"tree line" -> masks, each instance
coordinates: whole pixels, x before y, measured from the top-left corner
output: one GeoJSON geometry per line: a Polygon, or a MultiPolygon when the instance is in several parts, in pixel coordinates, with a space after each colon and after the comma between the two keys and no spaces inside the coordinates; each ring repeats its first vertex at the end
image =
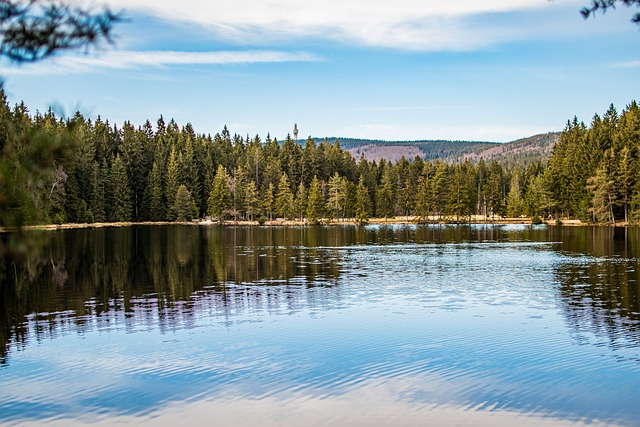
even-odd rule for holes
{"type": "Polygon", "coordinates": [[[495,161],[447,163],[439,160],[402,159],[394,163],[354,158],[335,141],[308,139],[304,145],[296,143],[289,135],[282,141],[270,137],[232,135],[226,127],[214,135],[196,133],[190,123],[180,127],[174,120],[165,121],[163,117],[136,127],[128,121],[120,127],[98,117],[94,122],[78,113],[67,119],[58,118],[52,111],[30,113],[23,102],[10,107],[3,93],[0,105],[0,225],[20,225],[44,223],[187,221],[197,218],[249,220],[296,219],[311,222],[352,218],[364,223],[371,217],[415,216],[422,220],[467,221],[472,215],[509,216],[573,217],[588,220],[636,219],[640,214],[640,182],[637,178],[640,119],[635,101],[620,116],[612,106],[602,119],[596,115],[590,129],[575,119],[567,124],[547,165],[541,162],[504,165],[495,161]]]}

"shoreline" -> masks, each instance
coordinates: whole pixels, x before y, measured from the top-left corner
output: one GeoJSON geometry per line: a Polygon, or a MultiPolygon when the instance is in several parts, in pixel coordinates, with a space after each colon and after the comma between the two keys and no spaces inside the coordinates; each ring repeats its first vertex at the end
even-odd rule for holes
{"type": "MultiPolygon", "coordinates": [[[[75,223],[30,225],[19,228],[0,227],[0,233],[6,233],[19,231],[42,230],[57,230],[117,227],[129,227],[138,225],[149,226],[181,225],[200,226],[258,226],[271,227],[294,226],[314,226],[307,221],[293,220],[287,220],[279,218],[261,224],[257,221],[241,220],[226,220],[221,222],[210,220],[197,220],[186,222],[153,221],[149,222],[115,222],[93,223],[75,223]]],[[[419,220],[414,216],[397,216],[392,218],[371,218],[364,224],[360,224],[352,218],[320,221],[317,225],[326,226],[357,225],[466,225],[474,224],[493,225],[507,225],[526,224],[533,225],[530,217],[511,218],[506,217],[493,219],[480,216],[473,216],[470,220],[458,221],[452,219],[433,217],[425,221],[419,220]]],[[[626,223],[608,224],[594,224],[584,223],[579,220],[562,220],[562,224],[557,224],[556,221],[544,221],[540,224],[555,226],[559,225],[566,226],[587,226],[591,225],[623,227],[630,225],[626,223]]]]}

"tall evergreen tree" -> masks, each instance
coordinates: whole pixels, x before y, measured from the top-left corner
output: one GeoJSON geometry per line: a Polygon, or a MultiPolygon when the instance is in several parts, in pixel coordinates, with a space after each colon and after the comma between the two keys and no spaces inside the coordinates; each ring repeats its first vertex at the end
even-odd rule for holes
{"type": "Polygon", "coordinates": [[[256,183],[252,180],[249,180],[246,187],[245,191],[244,208],[251,221],[255,219],[256,215],[259,215],[260,211],[260,202],[258,196],[258,192],[256,187],[256,183]]]}
{"type": "Polygon", "coordinates": [[[370,207],[370,202],[369,193],[367,188],[364,183],[364,177],[361,175],[356,191],[355,214],[356,221],[361,224],[366,223],[369,218],[370,207]]]}
{"type": "Polygon", "coordinates": [[[114,206],[113,219],[117,222],[127,222],[132,220],[132,197],[127,174],[124,163],[119,155],[114,160],[111,173],[111,181],[113,182],[114,194],[114,206]]]}
{"type": "Polygon", "coordinates": [[[93,213],[93,217],[96,222],[106,222],[105,199],[105,176],[103,176],[100,166],[95,160],[92,165],[92,193],[91,197],[90,208],[93,213]]]}
{"type": "Polygon", "coordinates": [[[290,183],[287,174],[283,173],[279,181],[278,185],[276,201],[276,210],[278,214],[283,215],[281,216],[286,219],[293,216],[294,206],[294,197],[290,187],[290,183]]]}
{"type": "Polygon", "coordinates": [[[220,221],[223,220],[226,212],[231,206],[231,193],[229,187],[229,177],[226,170],[222,165],[219,164],[214,178],[211,192],[209,196],[208,208],[208,212],[211,217],[216,218],[220,221]]]}
{"type": "Polygon", "coordinates": [[[167,209],[167,219],[171,221],[176,218],[175,205],[175,198],[179,184],[179,164],[175,146],[171,150],[167,164],[165,193],[165,198],[167,209]]]}
{"type": "Polygon", "coordinates": [[[307,196],[307,190],[302,180],[298,186],[297,191],[295,197],[295,212],[298,217],[302,222],[306,213],[307,201],[308,203],[307,196]]]}
{"type": "Polygon", "coordinates": [[[613,210],[614,202],[614,181],[611,176],[605,165],[597,170],[596,175],[588,180],[588,189],[593,193],[591,213],[592,212],[594,221],[601,222],[615,222],[613,210]]]}
{"type": "Polygon", "coordinates": [[[433,212],[433,202],[432,198],[433,194],[433,191],[431,187],[431,181],[427,177],[421,176],[418,180],[417,188],[416,201],[416,213],[419,218],[424,221],[429,219],[429,217],[433,212]]]}
{"type": "Polygon", "coordinates": [[[180,222],[184,222],[189,221],[193,218],[194,208],[194,203],[192,199],[191,194],[188,190],[186,186],[183,184],[178,187],[177,193],[175,199],[175,203],[176,221],[180,222]]]}
{"type": "Polygon", "coordinates": [[[469,192],[469,187],[466,181],[466,177],[461,167],[459,166],[454,168],[453,177],[449,187],[449,195],[446,212],[456,217],[456,221],[460,221],[460,217],[467,217],[471,215],[471,210],[469,192]]]}
{"type": "Polygon", "coordinates": [[[158,162],[156,161],[153,165],[152,169],[149,175],[147,191],[149,202],[149,219],[153,221],[160,221],[164,219],[166,215],[163,202],[162,180],[160,167],[158,162]]]}
{"type": "Polygon", "coordinates": [[[313,223],[317,223],[323,214],[324,208],[324,198],[320,182],[318,178],[315,176],[311,182],[307,198],[307,208],[306,213],[307,219],[313,223]]]}
{"type": "Polygon", "coordinates": [[[276,209],[275,196],[274,192],[275,190],[274,184],[270,182],[264,192],[262,203],[265,216],[266,214],[271,222],[273,219],[273,214],[276,209]]]}
{"type": "Polygon", "coordinates": [[[344,214],[346,206],[347,194],[346,182],[336,171],[333,176],[329,179],[328,186],[327,211],[332,218],[340,217],[344,220],[344,214]]]}

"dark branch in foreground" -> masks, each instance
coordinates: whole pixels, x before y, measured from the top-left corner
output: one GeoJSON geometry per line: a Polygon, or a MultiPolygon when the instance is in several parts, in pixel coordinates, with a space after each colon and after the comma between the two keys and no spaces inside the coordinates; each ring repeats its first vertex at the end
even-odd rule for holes
{"type": "Polygon", "coordinates": [[[111,33],[113,25],[120,20],[119,16],[107,9],[95,12],[91,10],[72,6],[57,0],[46,1],[42,0],[0,0],[0,54],[16,62],[33,62],[50,56],[60,50],[86,48],[104,41],[112,43],[111,33]]]}
{"type": "MultiPolygon", "coordinates": [[[[634,6],[640,7],[640,0],[592,0],[591,6],[582,8],[580,12],[585,19],[595,15],[598,11],[602,11],[604,14],[607,10],[616,8],[616,4],[621,3],[629,7],[634,6]]],[[[632,17],[632,22],[640,26],[640,11],[632,17]]]]}

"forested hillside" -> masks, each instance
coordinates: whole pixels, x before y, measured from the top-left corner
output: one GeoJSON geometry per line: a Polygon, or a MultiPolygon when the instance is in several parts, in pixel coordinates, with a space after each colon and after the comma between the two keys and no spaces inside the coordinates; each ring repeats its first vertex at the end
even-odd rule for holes
{"type": "Polygon", "coordinates": [[[504,165],[511,166],[521,165],[541,161],[546,162],[551,156],[555,144],[558,140],[560,136],[560,132],[551,132],[544,134],[540,134],[506,143],[502,144],[498,144],[463,155],[462,158],[455,159],[456,162],[465,159],[474,161],[478,161],[482,158],[486,161],[495,160],[504,165]]]}
{"type": "MultiPolygon", "coordinates": [[[[366,160],[374,161],[386,160],[394,162],[400,160],[403,156],[408,159],[413,159],[417,154],[424,160],[431,160],[454,161],[462,159],[464,155],[488,149],[499,144],[491,142],[477,141],[420,140],[414,141],[390,141],[344,138],[328,138],[327,142],[333,143],[339,141],[342,148],[350,152],[354,157],[358,158],[363,154],[366,160]]],[[[323,141],[316,137],[316,143],[323,141]]]]}
{"type": "Polygon", "coordinates": [[[372,216],[414,215],[425,220],[434,217],[465,220],[471,215],[576,217],[585,220],[607,221],[638,218],[640,210],[640,186],[637,178],[640,135],[640,116],[635,101],[620,116],[612,107],[602,119],[596,116],[590,129],[574,119],[562,133],[547,167],[544,162],[503,164],[496,161],[466,160],[456,163],[423,160],[419,157],[391,162],[356,159],[337,142],[308,140],[303,147],[287,137],[283,142],[270,137],[232,135],[226,127],[216,135],[198,134],[189,123],[182,126],[163,118],[137,126],[127,122],[120,127],[100,118],[93,122],[79,114],[68,120],[60,120],[51,112],[30,114],[24,103],[10,108],[4,97],[0,107],[0,225],[7,226],[43,223],[122,222],[131,221],[182,221],[207,217],[222,219],[297,218],[315,222],[328,219],[353,218],[363,221],[372,216]]]}
{"type": "MultiPolygon", "coordinates": [[[[383,160],[395,162],[404,157],[410,160],[419,155],[424,160],[439,160],[447,162],[459,162],[467,159],[478,162],[482,157],[487,161],[496,160],[502,164],[507,164],[511,166],[522,165],[548,160],[551,155],[553,146],[559,137],[559,131],[545,134],[540,134],[506,143],[474,141],[447,141],[443,140],[405,141],[389,141],[342,138],[327,138],[329,142],[339,141],[341,146],[357,158],[361,156],[370,161],[378,161],[383,160]]],[[[318,144],[323,139],[315,138],[318,144]]]]}

